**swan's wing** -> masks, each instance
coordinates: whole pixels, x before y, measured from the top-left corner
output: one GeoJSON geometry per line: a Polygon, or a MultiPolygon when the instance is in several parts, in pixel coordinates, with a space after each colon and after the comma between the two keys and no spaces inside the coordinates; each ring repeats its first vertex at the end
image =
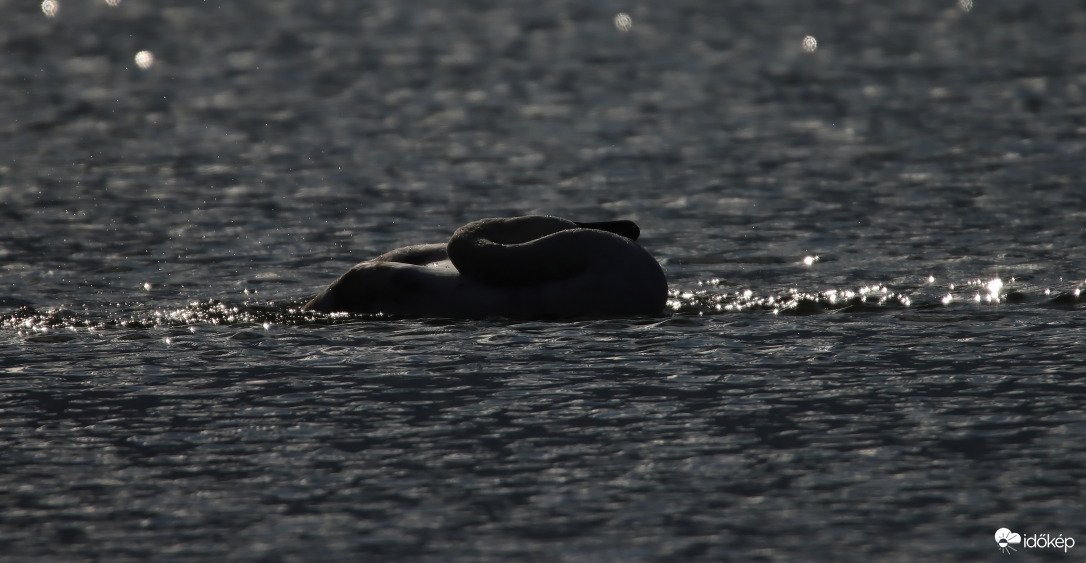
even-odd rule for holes
{"type": "Polygon", "coordinates": [[[483,283],[510,287],[545,283],[578,275],[587,270],[592,264],[614,258],[609,254],[617,252],[621,256],[628,254],[627,245],[633,245],[640,232],[636,224],[626,220],[589,223],[577,223],[556,217],[533,215],[506,219],[492,218],[475,221],[457,229],[447,245],[448,257],[462,275],[483,283]]]}
{"type": "Polygon", "coordinates": [[[373,262],[391,262],[418,265],[426,265],[431,263],[438,262],[448,259],[446,244],[442,243],[415,245],[397,249],[381,255],[371,260],[373,262]]]}

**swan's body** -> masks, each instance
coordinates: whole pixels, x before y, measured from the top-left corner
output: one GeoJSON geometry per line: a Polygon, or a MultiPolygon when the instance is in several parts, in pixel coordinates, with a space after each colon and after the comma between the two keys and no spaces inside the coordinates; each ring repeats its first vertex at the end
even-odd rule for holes
{"type": "Polygon", "coordinates": [[[456,231],[448,243],[404,247],[356,265],[302,308],[307,310],[457,318],[507,317],[512,318],[563,318],[660,314],[665,306],[668,285],[658,262],[634,241],[640,233],[635,224],[625,221],[580,224],[554,217],[528,216],[509,219],[486,219],[467,224],[456,231]]]}

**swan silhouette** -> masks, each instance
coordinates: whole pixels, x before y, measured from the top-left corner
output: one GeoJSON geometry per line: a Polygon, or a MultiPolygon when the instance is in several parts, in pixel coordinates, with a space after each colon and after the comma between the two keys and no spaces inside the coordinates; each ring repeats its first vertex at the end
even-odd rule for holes
{"type": "Polygon", "coordinates": [[[417,245],[397,249],[356,265],[303,306],[303,310],[327,312],[380,313],[399,316],[461,318],[505,317],[518,319],[600,317],[661,314],[666,303],[667,283],[658,261],[635,242],[641,231],[632,221],[579,223],[556,217],[536,215],[510,218],[480,219],[457,229],[447,243],[417,245]]]}

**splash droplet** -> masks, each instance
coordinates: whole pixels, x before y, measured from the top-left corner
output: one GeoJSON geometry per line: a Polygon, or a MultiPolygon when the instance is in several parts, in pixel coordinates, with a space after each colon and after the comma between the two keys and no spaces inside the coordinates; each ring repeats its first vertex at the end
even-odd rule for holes
{"type": "Polygon", "coordinates": [[[973,0],[959,0],[958,2],[960,9],[966,12],[972,11],[973,4],[973,0]]]}
{"type": "Polygon", "coordinates": [[[814,52],[817,48],[817,41],[814,36],[808,35],[803,40],[803,49],[807,52],[814,52]]]}
{"type": "Polygon", "coordinates": [[[41,5],[41,9],[44,15],[48,17],[54,17],[57,13],[59,9],[59,3],[55,0],[44,0],[41,5]]]}

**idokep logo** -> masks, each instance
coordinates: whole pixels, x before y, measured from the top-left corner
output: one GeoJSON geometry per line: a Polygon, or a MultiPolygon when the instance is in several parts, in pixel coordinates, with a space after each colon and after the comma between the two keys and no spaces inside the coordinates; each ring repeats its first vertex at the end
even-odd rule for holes
{"type": "Polygon", "coordinates": [[[1014,546],[1019,545],[1028,549],[1062,549],[1065,553],[1075,545],[1074,537],[1064,537],[1062,533],[1055,537],[1048,534],[1033,534],[1023,538],[1020,534],[1012,532],[1009,528],[999,528],[994,536],[1001,552],[1008,554],[1017,550],[1014,546]]]}
{"type": "Polygon", "coordinates": [[[1014,533],[1007,528],[999,528],[995,534],[995,540],[999,546],[1000,551],[1006,554],[1010,554],[1011,551],[1018,551],[1012,545],[1012,544],[1016,545],[1021,543],[1021,538],[1020,534],[1014,533]]]}

